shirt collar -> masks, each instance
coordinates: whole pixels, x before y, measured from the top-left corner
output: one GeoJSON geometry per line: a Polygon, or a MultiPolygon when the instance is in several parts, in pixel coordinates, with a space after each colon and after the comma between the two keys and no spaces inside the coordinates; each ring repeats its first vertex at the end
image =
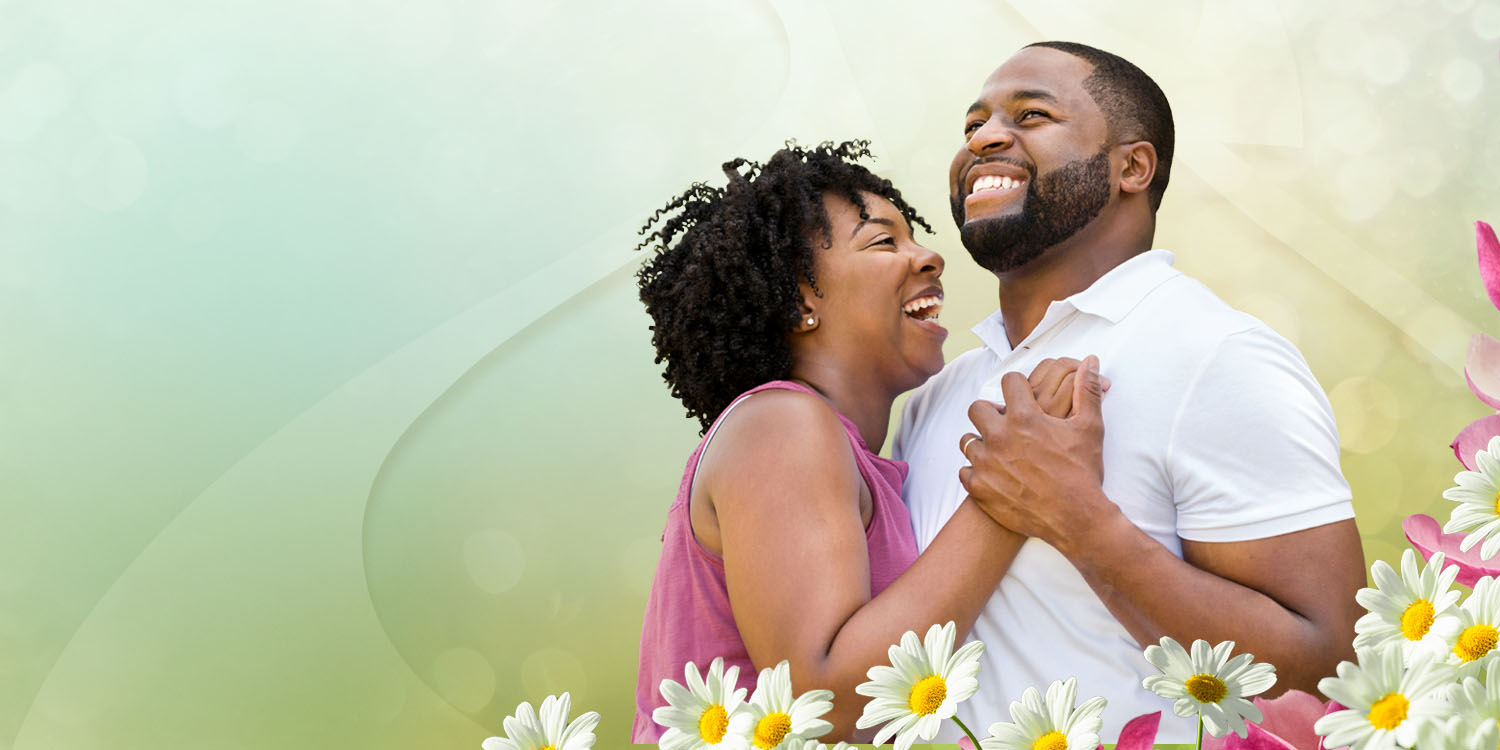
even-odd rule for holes
{"type": "MultiPolygon", "coordinates": [[[[1051,303],[1042,321],[1028,338],[1035,338],[1074,311],[1100,317],[1117,324],[1152,290],[1165,281],[1180,274],[1173,266],[1176,257],[1165,249],[1153,249],[1130,258],[1108,271],[1087,288],[1066,298],[1051,303]]],[[[1012,350],[1006,332],[1001,311],[997,309],[994,313],[977,323],[972,330],[988,348],[1003,356],[1012,350]]]]}

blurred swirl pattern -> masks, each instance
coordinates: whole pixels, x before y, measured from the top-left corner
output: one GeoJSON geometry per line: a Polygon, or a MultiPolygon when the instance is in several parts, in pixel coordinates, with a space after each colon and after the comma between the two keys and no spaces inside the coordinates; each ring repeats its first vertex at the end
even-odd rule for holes
{"type": "MultiPolygon", "coordinates": [[[[1459,468],[1446,444],[1481,411],[1460,375],[1469,334],[1497,331],[1474,266],[1471,221],[1500,218],[1500,0],[1353,0],[1314,4],[1179,0],[1142,7],[1099,0],[935,1],[919,13],[851,0],[544,4],[471,0],[232,0],[211,4],[0,1],[0,586],[0,748],[477,747],[519,703],[568,689],[578,711],[599,710],[601,748],[628,737],[639,623],[665,513],[697,433],[662,385],[634,287],[636,228],[671,195],[734,156],[765,157],[785,140],[872,139],[882,171],[931,219],[946,216],[946,164],[959,143],[961,116],[986,74],[1018,46],[1048,37],[1083,41],[1123,54],[1154,75],[1173,101],[1181,143],[1157,238],[1182,267],[1298,344],[1334,403],[1368,560],[1399,558],[1405,514],[1447,515],[1440,493],[1459,468]]],[[[929,242],[947,257],[949,356],[977,344],[965,328],[994,308],[993,280],[969,262],[949,225],[929,242]]]]}

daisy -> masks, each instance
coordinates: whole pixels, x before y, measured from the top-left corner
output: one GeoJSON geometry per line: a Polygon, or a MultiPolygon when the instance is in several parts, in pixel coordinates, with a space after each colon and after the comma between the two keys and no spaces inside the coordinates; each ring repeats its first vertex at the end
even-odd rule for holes
{"type": "Polygon", "coordinates": [[[979,658],[985,648],[981,641],[971,641],[954,652],[956,626],[951,621],[942,626],[933,625],[921,642],[913,631],[905,632],[900,644],[889,649],[890,666],[878,665],[867,671],[868,681],[856,687],[856,694],[874,698],[866,704],[856,727],[862,729],[884,724],[874,738],[874,744],[883,744],[894,735],[896,750],[907,750],[917,739],[932,740],[942,721],[955,717],[957,704],[971,697],[978,689],[979,658]]]}
{"type": "Polygon", "coordinates": [[[521,702],[514,717],[505,717],[503,724],[507,737],[490,737],[482,742],[483,750],[590,750],[595,742],[594,728],[601,718],[597,712],[589,712],[568,723],[571,702],[570,695],[566,692],[558,696],[549,696],[542,701],[539,716],[529,702],[521,702]]]}
{"type": "Polygon", "coordinates": [[[739,666],[731,666],[726,670],[721,656],[712,661],[706,677],[701,676],[694,662],[688,662],[684,668],[685,686],[669,679],[662,680],[659,690],[669,705],[656,708],[651,716],[654,722],[667,728],[659,742],[661,750],[700,750],[713,747],[724,741],[732,719],[741,708],[746,692],[745,688],[736,688],[739,671],[739,666]]]}
{"type": "Polygon", "coordinates": [[[730,731],[735,748],[753,748],[764,750],[801,749],[806,739],[819,737],[832,729],[832,724],[819,718],[832,709],[833,692],[829,690],[811,690],[793,699],[789,662],[783,659],[776,667],[761,670],[756,689],[746,708],[731,720],[730,731]]]}
{"type": "Polygon", "coordinates": [[[1500,515],[1497,511],[1497,505],[1500,501],[1500,435],[1491,438],[1486,448],[1475,453],[1474,462],[1477,470],[1460,472],[1454,477],[1455,486],[1443,492],[1443,498],[1459,503],[1443,528],[1444,533],[1469,532],[1459,546],[1465,552],[1483,540],[1480,555],[1482,560],[1488,560],[1500,551],[1500,534],[1494,534],[1500,527],[1500,515]]]}
{"type": "Polygon", "coordinates": [[[1402,643],[1404,657],[1408,659],[1417,648],[1445,651],[1452,647],[1459,628],[1456,606],[1461,592],[1450,589],[1459,572],[1458,565],[1445,565],[1445,556],[1438,551],[1418,573],[1416,550],[1408,549],[1402,554],[1400,575],[1385,561],[1377,561],[1370,569],[1377,587],[1360,589],[1356,595],[1357,601],[1369,611],[1356,622],[1354,647],[1378,648],[1388,643],[1402,643]]]}
{"type": "Polygon", "coordinates": [[[854,750],[853,747],[846,742],[840,742],[834,745],[828,745],[817,740],[808,740],[801,750],[854,750]]]}
{"type": "Polygon", "coordinates": [[[1263,720],[1262,712],[1247,698],[1263,692],[1276,682],[1274,666],[1255,662],[1249,653],[1229,658],[1235,642],[1226,641],[1212,647],[1202,639],[1193,642],[1191,656],[1177,641],[1163,636],[1159,646],[1149,646],[1143,654],[1163,674],[1147,676],[1142,685],[1160,696],[1174,701],[1173,712],[1182,717],[1199,716],[1212,736],[1221,737],[1233,730],[1241,739],[1247,736],[1246,719],[1257,724],[1263,720]]]}
{"type": "Polygon", "coordinates": [[[1500,660],[1489,659],[1483,673],[1483,680],[1467,676],[1450,694],[1450,700],[1454,714],[1466,718],[1472,727],[1485,719],[1500,720],[1500,660]]]}
{"type": "Polygon", "coordinates": [[[1435,720],[1422,725],[1418,732],[1417,747],[1442,749],[1457,748],[1477,750],[1495,750],[1500,743],[1500,727],[1493,718],[1476,725],[1468,717],[1452,716],[1444,720],[1435,720]]]}
{"type": "Polygon", "coordinates": [[[1054,681],[1049,687],[1044,701],[1035,687],[1027,688],[1019,702],[1013,702],[1010,707],[1011,723],[996,723],[989,727],[989,737],[981,741],[981,750],[1092,750],[1099,745],[1098,731],[1102,725],[1101,715],[1107,701],[1101,697],[1094,697],[1075,708],[1076,678],[1069,678],[1066,682],[1054,681]]]}
{"type": "Polygon", "coordinates": [[[1495,578],[1485,577],[1477,582],[1473,591],[1457,610],[1459,629],[1449,660],[1458,666],[1458,678],[1479,676],[1483,667],[1482,661],[1494,656],[1497,643],[1500,638],[1500,586],[1495,578]]]}
{"type": "Polygon", "coordinates": [[[1322,678],[1317,690],[1347,708],[1321,717],[1314,725],[1314,731],[1325,738],[1324,747],[1348,747],[1352,750],[1387,750],[1397,743],[1410,748],[1425,724],[1449,715],[1452,711],[1441,696],[1453,679],[1452,667],[1425,652],[1419,652],[1408,666],[1403,668],[1403,650],[1392,645],[1381,649],[1357,649],[1357,663],[1345,661],[1339,664],[1336,677],[1322,678]]]}

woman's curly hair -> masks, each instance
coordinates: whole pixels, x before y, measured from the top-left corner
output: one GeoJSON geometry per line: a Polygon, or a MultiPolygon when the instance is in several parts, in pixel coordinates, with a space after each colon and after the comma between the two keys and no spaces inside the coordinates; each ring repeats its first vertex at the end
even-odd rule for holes
{"type": "Polygon", "coordinates": [[[666,362],[663,378],[704,432],[735,397],[758,384],[788,377],[792,366],[788,335],[799,322],[802,299],[798,281],[804,279],[818,297],[822,296],[814,277],[812,240],[822,237],[822,248],[831,246],[831,225],[822,201],[825,191],[842,196],[856,206],[862,219],[870,218],[860,192],[869,192],[889,200],[909,222],[932,232],[930,226],[906,203],[890,181],[877,176],[855,161],[870,156],[867,140],[802,148],[790,141],[763,165],[740,157],[723,164],[727,187],[695,183],[652,215],[639,232],[646,237],[636,249],[655,243],[655,255],[643,265],[637,276],[640,297],[650,315],[657,363],[666,362]]]}

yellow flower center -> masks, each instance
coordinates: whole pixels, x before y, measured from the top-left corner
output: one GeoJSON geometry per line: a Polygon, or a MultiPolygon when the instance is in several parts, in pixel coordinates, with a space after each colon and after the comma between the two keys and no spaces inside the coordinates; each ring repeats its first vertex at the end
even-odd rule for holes
{"type": "Polygon", "coordinates": [[[726,710],[720,704],[711,704],[702,714],[698,723],[698,728],[701,738],[710,744],[718,744],[723,738],[727,731],[729,720],[726,710]]]}
{"type": "Polygon", "coordinates": [[[1401,617],[1401,632],[1408,640],[1415,641],[1421,640],[1429,631],[1434,621],[1434,606],[1425,599],[1418,599],[1406,608],[1401,617]]]}
{"type": "Polygon", "coordinates": [[[1227,688],[1224,682],[1214,675],[1205,673],[1192,676],[1185,683],[1186,690],[1194,699],[1201,703],[1218,703],[1227,695],[1227,688]]]}
{"type": "Polygon", "coordinates": [[[791,729],[791,720],[788,714],[780,712],[773,712],[761,719],[757,724],[754,731],[753,745],[761,750],[770,750],[779,745],[791,729]]]}
{"type": "Polygon", "coordinates": [[[913,687],[909,697],[909,706],[912,712],[918,715],[929,715],[935,713],[946,698],[946,683],[940,675],[930,675],[917,682],[913,687]]]}
{"type": "Polygon", "coordinates": [[[1497,644],[1497,639],[1500,635],[1496,628],[1488,624],[1482,623],[1467,627],[1459,636],[1453,652],[1464,662],[1471,662],[1488,654],[1497,644]]]}
{"type": "Polygon", "coordinates": [[[557,750],[556,746],[549,745],[539,748],[537,749],[539,750],[557,750]]]}
{"type": "Polygon", "coordinates": [[[1055,729],[1037,738],[1031,745],[1032,750],[1068,750],[1068,744],[1065,735],[1055,729]]]}
{"type": "Polygon", "coordinates": [[[1392,730],[1399,726],[1405,720],[1409,704],[1408,700],[1400,693],[1389,693],[1372,704],[1368,716],[1370,723],[1378,729],[1392,730]]]}

